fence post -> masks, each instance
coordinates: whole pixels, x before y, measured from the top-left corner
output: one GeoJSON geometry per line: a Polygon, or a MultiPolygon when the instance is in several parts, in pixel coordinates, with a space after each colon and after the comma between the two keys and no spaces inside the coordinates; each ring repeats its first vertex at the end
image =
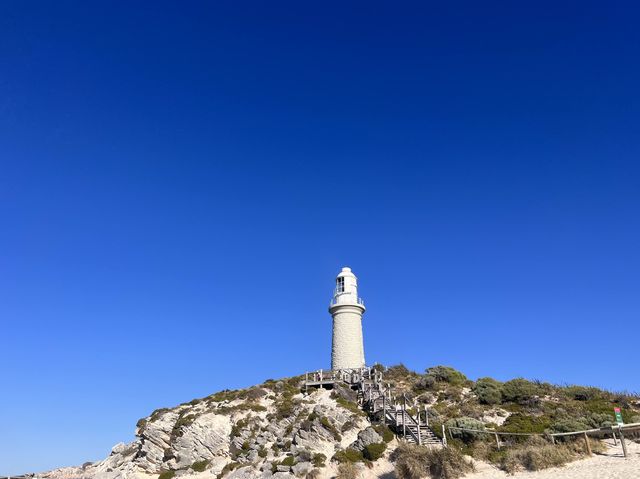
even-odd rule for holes
{"type": "Polygon", "coordinates": [[[586,432],[583,432],[583,435],[586,447],[587,453],[590,455],[592,455],[591,447],[589,441],[588,436],[586,432]]]}
{"type": "Polygon", "coordinates": [[[620,441],[621,441],[624,457],[626,458],[628,457],[626,444],[624,434],[622,428],[623,427],[619,427],[620,441]]]}
{"type": "Polygon", "coordinates": [[[496,433],[494,433],[497,446],[498,450],[502,449],[501,448],[500,442],[499,440],[499,436],[496,431],[496,433]]]}
{"type": "Polygon", "coordinates": [[[612,427],[612,434],[614,442],[614,446],[617,446],[617,439],[615,433],[615,432],[612,427]]]}
{"type": "Polygon", "coordinates": [[[386,397],[383,393],[383,424],[387,425],[386,424],[386,420],[387,422],[386,415],[386,397]]]}
{"type": "Polygon", "coordinates": [[[443,444],[446,448],[447,445],[447,442],[445,426],[446,425],[442,424],[442,430],[443,444]]]}
{"type": "Polygon", "coordinates": [[[405,439],[406,441],[406,423],[405,419],[406,411],[406,395],[403,395],[402,417],[403,429],[403,436],[405,439]]]}
{"type": "Polygon", "coordinates": [[[421,435],[421,430],[420,411],[418,407],[417,416],[417,430],[418,444],[420,445],[422,444],[421,435]]]}

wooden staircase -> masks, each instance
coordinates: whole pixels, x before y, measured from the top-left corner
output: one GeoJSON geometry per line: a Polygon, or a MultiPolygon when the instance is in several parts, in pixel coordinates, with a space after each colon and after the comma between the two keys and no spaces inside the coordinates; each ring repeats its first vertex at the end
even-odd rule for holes
{"type": "MultiPolygon", "coordinates": [[[[359,370],[350,370],[345,373],[340,371],[332,373],[334,378],[348,384],[357,391],[359,406],[373,418],[387,425],[400,437],[409,442],[421,445],[436,446],[442,446],[443,443],[429,426],[427,409],[419,410],[414,417],[407,408],[407,398],[404,394],[399,402],[393,394],[391,386],[384,383],[382,372],[373,368],[363,368],[359,370]]],[[[317,386],[309,381],[308,386],[317,386]]],[[[317,374],[313,377],[317,379],[317,374]]]]}

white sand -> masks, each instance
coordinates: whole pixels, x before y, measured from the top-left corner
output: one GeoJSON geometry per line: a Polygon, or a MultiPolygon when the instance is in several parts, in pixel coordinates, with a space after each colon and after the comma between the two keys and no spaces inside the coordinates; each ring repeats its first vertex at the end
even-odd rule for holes
{"type": "Polygon", "coordinates": [[[570,463],[560,468],[555,468],[534,472],[520,472],[510,476],[503,472],[485,463],[476,463],[478,472],[467,476],[468,479],[495,479],[502,478],[525,479],[640,479],[640,445],[630,441],[626,441],[629,456],[626,460],[623,456],[622,448],[619,442],[617,447],[613,447],[613,440],[607,441],[608,449],[605,454],[595,455],[589,458],[570,463]]]}

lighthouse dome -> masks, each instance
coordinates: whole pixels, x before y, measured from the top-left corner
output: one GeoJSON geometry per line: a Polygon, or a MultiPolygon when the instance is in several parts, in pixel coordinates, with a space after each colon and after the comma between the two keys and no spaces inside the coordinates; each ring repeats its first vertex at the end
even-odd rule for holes
{"type": "Polygon", "coordinates": [[[341,271],[337,276],[338,277],[354,277],[355,279],[355,276],[349,267],[343,267],[341,271]]]}

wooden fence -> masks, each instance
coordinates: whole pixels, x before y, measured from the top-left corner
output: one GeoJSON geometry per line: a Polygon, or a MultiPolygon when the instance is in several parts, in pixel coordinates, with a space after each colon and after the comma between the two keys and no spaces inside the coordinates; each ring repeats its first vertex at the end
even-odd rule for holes
{"type": "Polygon", "coordinates": [[[556,438],[574,436],[583,438],[585,442],[585,448],[588,454],[592,454],[589,437],[600,438],[612,437],[616,446],[619,438],[623,451],[624,457],[627,459],[628,455],[625,437],[625,433],[635,435],[640,433],[640,422],[626,425],[606,427],[602,428],[562,433],[532,433],[510,432],[502,432],[491,429],[479,430],[456,427],[447,427],[450,436],[453,440],[452,430],[460,431],[478,434],[485,434],[494,436],[498,449],[501,448],[500,436],[534,436],[548,438],[552,443],[556,444],[556,438]]]}

